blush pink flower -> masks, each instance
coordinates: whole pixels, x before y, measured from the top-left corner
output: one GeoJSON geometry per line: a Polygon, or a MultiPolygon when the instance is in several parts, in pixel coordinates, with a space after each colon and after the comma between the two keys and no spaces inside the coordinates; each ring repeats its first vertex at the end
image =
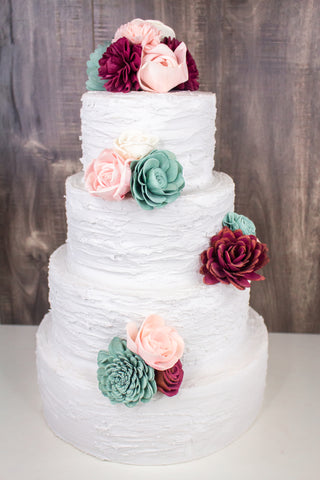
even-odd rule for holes
{"type": "MultiPolygon", "coordinates": [[[[199,89],[199,73],[195,61],[187,48],[186,55],[186,60],[188,71],[188,80],[185,82],[178,85],[175,89],[178,90],[189,90],[193,91],[199,89]]],[[[178,47],[181,42],[175,38],[165,37],[162,41],[162,43],[166,44],[170,49],[174,51],[178,47]]]]}
{"type": "Polygon", "coordinates": [[[130,187],[131,171],[129,161],[124,159],[117,153],[109,149],[104,149],[95,160],[94,159],[88,167],[85,173],[85,182],[86,188],[92,195],[100,197],[106,200],[114,200],[118,201],[123,199],[126,194],[130,191],[130,187]]]}
{"type": "Polygon", "coordinates": [[[186,55],[187,49],[185,44],[182,41],[175,50],[171,50],[168,46],[162,43],[159,44],[154,47],[145,47],[142,52],[141,65],[137,75],[140,86],[143,90],[151,92],[165,93],[182,83],[186,82],[188,79],[188,69],[186,61],[186,55]]]}
{"type": "Polygon", "coordinates": [[[160,43],[160,31],[154,26],[152,24],[141,19],[134,19],[132,21],[120,26],[116,32],[114,38],[111,42],[115,42],[119,39],[123,37],[127,38],[131,43],[140,45],[144,48],[146,45],[150,45],[154,46],[160,43]]]}
{"type": "Polygon", "coordinates": [[[175,365],[182,356],[184,348],[184,344],[183,340],[174,328],[167,326],[162,318],[157,315],[150,315],[143,323],[139,330],[134,322],[130,322],[127,326],[127,347],[134,353],[140,356],[150,366],[157,370],[162,371],[169,369],[175,365]]]}

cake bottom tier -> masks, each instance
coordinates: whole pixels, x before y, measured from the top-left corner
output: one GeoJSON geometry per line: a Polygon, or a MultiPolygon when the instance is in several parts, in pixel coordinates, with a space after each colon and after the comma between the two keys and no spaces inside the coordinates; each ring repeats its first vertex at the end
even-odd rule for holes
{"type": "Polygon", "coordinates": [[[247,338],[242,347],[229,360],[224,370],[209,377],[198,385],[195,378],[194,386],[180,389],[178,395],[170,398],[157,393],[149,403],[130,408],[123,405],[113,405],[99,391],[96,376],[57,354],[50,339],[51,333],[51,313],[46,316],[39,327],[37,335],[37,357],[38,379],[43,406],[44,415],[49,426],[57,436],[85,452],[101,459],[121,463],[144,465],[162,465],[190,461],[210,454],[226,446],[248,429],[255,419],[261,407],[265,385],[268,338],[263,319],[251,308],[249,313],[247,338]]]}

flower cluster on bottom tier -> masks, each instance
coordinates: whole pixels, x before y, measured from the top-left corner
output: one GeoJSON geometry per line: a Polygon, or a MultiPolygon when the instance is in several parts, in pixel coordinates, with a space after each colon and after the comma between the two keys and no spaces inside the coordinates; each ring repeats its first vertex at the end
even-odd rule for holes
{"type": "Polygon", "coordinates": [[[154,396],[149,403],[137,405],[133,411],[122,405],[111,405],[99,391],[96,379],[96,366],[92,363],[83,364],[77,357],[63,356],[53,343],[51,314],[47,315],[39,328],[37,336],[37,363],[39,384],[46,421],[56,435],[84,451],[102,459],[131,464],[169,464],[192,460],[212,453],[224,447],[249,428],[261,408],[265,383],[267,360],[267,332],[262,319],[250,308],[246,338],[242,345],[232,354],[221,369],[216,370],[213,364],[204,382],[187,386],[184,382],[177,396],[170,398],[159,393],[154,396]]]}

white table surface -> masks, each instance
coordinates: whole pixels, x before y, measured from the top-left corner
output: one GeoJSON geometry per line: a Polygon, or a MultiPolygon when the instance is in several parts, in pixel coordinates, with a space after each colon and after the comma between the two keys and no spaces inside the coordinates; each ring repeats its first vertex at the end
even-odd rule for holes
{"type": "Polygon", "coordinates": [[[269,362],[266,395],[262,412],[250,430],[238,440],[223,450],[201,460],[178,465],[161,467],[137,467],[103,462],[81,452],[60,440],[48,429],[41,414],[41,404],[36,381],[35,358],[35,337],[36,327],[26,326],[2,326],[0,328],[0,480],[101,480],[138,480],[179,479],[223,480],[227,479],[248,480],[320,480],[320,335],[280,334],[270,334],[269,362]]]}

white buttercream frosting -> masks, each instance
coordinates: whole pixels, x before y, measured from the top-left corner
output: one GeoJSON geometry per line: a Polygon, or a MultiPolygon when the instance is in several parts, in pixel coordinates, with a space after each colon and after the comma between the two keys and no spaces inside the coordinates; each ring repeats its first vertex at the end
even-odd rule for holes
{"type": "Polygon", "coordinates": [[[175,288],[190,287],[202,283],[203,279],[199,272],[201,252],[208,247],[210,238],[222,228],[222,219],[227,212],[233,211],[234,193],[234,185],[232,179],[224,173],[214,172],[209,186],[200,192],[185,194],[169,205],[163,208],[146,211],[140,208],[133,198],[129,198],[115,204],[92,196],[84,189],[81,172],[67,179],[68,256],[67,260],[72,270],[96,283],[121,289],[142,288],[147,291],[171,287],[175,288]]]}
{"type": "Polygon", "coordinates": [[[138,129],[148,134],[159,138],[158,148],[173,152],[183,167],[183,173],[186,183],[185,192],[203,188],[211,184],[211,174],[214,164],[216,98],[214,94],[207,92],[195,92],[185,91],[166,94],[143,92],[118,93],[103,91],[89,91],[82,96],[81,122],[82,126],[82,145],[83,155],[81,160],[85,168],[104,148],[112,148],[114,142],[123,132],[133,129],[138,129]]]}
{"type": "Polygon", "coordinates": [[[131,410],[123,405],[112,405],[99,391],[96,378],[96,369],[83,367],[76,354],[72,356],[63,356],[52,342],[52,320],[49,314],[42,323],[37,333],[37,356],[38,378],[43,404],[44,414],[48,424],[57,435],[85,452],[103,459],[124,463],[149,465],[174,463],[188,461],[210,454],[224,447],[249,428],[259,412],[262,402],[265,382],[267,359],[267,333],[261,317],[251,310],[248,323],[247,338],[242,347],[229,356],[222,371],[215,371],[214,364],[210,365],[211,373],[204,382],[198,384],[196,375],[192,385],[183,382],[177,396],[170,398],[158,393],[146,404],[139,404],[131,410]]]}

